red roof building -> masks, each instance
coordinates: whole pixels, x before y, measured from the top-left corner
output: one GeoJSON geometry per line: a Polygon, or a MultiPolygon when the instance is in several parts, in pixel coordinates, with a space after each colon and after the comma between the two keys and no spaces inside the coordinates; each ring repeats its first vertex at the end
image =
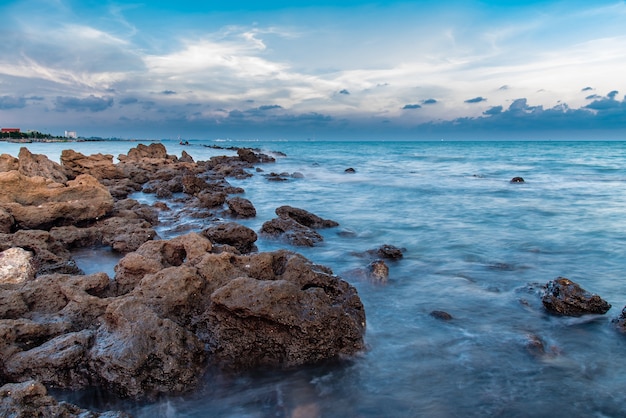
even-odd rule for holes
{"type": "Polygon", "coordinates": [[[1,128],[0,131],[0,133],[20,133],[20,128],[1,128]]]}

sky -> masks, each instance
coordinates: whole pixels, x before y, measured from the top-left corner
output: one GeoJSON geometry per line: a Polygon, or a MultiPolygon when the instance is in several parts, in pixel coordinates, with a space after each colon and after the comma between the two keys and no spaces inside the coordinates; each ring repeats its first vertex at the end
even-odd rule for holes
{"type": "Polygon", "coordinates": [[[0,0],[0,125],[61,135],[68,129],[84,137],[223,139],[376,139],[380,140],[499,139],[626,139],[626,1],[607,0],[453,1],[335,1],[214,1],[0,0]]]}

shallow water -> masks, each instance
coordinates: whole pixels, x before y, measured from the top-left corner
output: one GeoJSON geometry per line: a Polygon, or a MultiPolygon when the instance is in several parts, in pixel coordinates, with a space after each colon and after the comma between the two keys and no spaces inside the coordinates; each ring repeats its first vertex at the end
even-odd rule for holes
{"type": "MultiPolygon", "coordinates": [[[[610,322],[626,304],[626,216],[626,142],[232,142],[224,145],[250,146],[287,153],[249,179],[229,182],[244,189],[257,209],[257,218],[239,221],[258,231],[280,205],[292,205],[339,222],[340,227],[321,231],[326,241],[315,248],[293,248],[313,261],[327,266],[357,287],[367,312],[367,351],[357,358],[284,372],[257,371],[234,376],[207,374],[204,385],[193,393],[148,404],[122,403],[101,395],[86,394],[78,402],[98,408],[122,408],[140,417],[367,417],[564,416],[625,417],[626,364],[620,359],[626,348],[626,336],[617,333],[610,322]],[[614,307],[604,316],[565,318],[549,316],[540,305],[541,285],[559,276],[567,277],[610,302],[614,307]],[[369,260],[353,255],[388,243],[406,249],[404,259],[390,263],[390,282],[383,286],[357,280],[349,271],[366,266],[369,260]],[[301,172],[305,177],[284,182],[268,182],[264,175],[270,172],[301,172]],[[534,338],[542,339],[546,353],[536,356],[525,346],[534,338]],[[439,321],[428,314],[440,309],[453,315],[452,321],[439,321]],[[509,184],[510,178],[523,176],[525,184],[509,184]],[[348,166],[357,170],[353,175],[343,172],[348,166]]],[[[68,146],[82,152],[126,153],[135,143],[101,143],[46,144],[30,151],[56,157],[68,146]]],[[[194,141],[188,147],[165,141],[169,153],[179,155],[183,148],[197,160],[232,152],[209,149],[194,141]]],[[[112,264],[84,251],[77,259],[80,267],[110,269],[112,264]]],[[[289,247],[283,243],[261,239],[257,242],[260,252],[289,247]]],[[[18,145],[0,143],[0,151],[17,155],[18,145]]],[[[158,233],[167,238],[177,232],[163,227],[158,233]]],[[[149,201],[152,196],[140,194],[132,197],[149,201]]],[[[202,228],[201,222],[195,221],[191,228],[202,228]]]]}

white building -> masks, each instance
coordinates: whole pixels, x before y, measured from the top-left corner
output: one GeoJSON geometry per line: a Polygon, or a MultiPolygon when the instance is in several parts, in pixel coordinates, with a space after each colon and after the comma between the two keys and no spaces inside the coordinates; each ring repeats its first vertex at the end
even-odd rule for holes
{"type": "Polygon", "coordinates": [[[66,129],[65,133],[65,137],[68,138],[76,139],[77,138],[77,134],[76,131],[67,131],[66,129]]]}

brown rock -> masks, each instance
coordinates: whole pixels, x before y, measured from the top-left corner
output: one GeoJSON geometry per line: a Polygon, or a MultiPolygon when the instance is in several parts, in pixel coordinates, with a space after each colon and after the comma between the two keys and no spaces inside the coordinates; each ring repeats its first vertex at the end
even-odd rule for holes
{"type": "Polygon", "coordinates": [[[40,154],[32,154],[27,148],[22,147],[18,155],[19,162],[19,166],[18,170],[22,175],[30,177],[40,176],[57,183],[65,183],[68,179],[67,173],[63,167],[59,164],[49,160],[47,156],[40,154]]]}
{"type": "Polygon", "coordinates": [[[14,226],[15,222],[15,221],[12,215],[7,211],[4,208],[0,207],[0,233],[7,234],[9,234],[12,230],[14,226]]]}
{"type": "Polygon", "coordinates": [[[256,210],[253,204],[247,199],[239,197],[233,197],[235,198],[228,199],[226,203],[228,204],[229,210],[232,216],[242,218],[250,218],[256,216],[256,210]]]}
{"type": "Polygon", "coordinates": [[[313,229],[299,223],[291,218],[275,218],[263,224],[260,232],[263,235],[274,238],[283,239],[293,245],[300,246],[306,246],[311,247],[323,241],[323,237],[313,229]]]}
{"type": "Polygon", "coordinates": [[[241,253],[248,253],[256,250],[255,242],[257,241],[257,234],[251,229],[237,223],[231,222],[229,223],[217,224],[206,229],[202,232],[212,243],[229,245],[235,248],[241,253]]]}
{"type": "Polygon", "coordinates": [[[599,296],[588,292],[575,283],[566,278],[560,277],[547,283],[544,294],[542,298],[542,302],[546,310],[554,314],[569,316],[579,316],[587,314],[605,314],[612,306],[599,296]]]}
{"type": "Polygon", "coordinates": [[[83,174],[89,174],[98,179],[119,179],[123,177],[122,173],[113,163],[113,156],[108,154],[102,154],[100,153],[86,156],[81,153],[71,150],[63,150],[61,156],[61,165],[74,177],[83,174]]]}
{"type": "Polygon", "coordinates": [[[30,252],[18,247],[16,247],[0,252],[0,284],[18,284],[34,278],[36,271],[33,259],[33,254],[30,252]]]}
{"type": "Polygon", "coordinates": [[[387,283],[389,276],[389,268],[383,260],[376,260],[368,265],[368,275],[370,279],[378,283],[382,284],[387,283]]]}
{"type": "Polygon", "coordinates": [[[279,217],[285,219],[290,218],[302,225],[307,227],[316,229],[321,228],[328,228],[340,225],[336,222],[331,220],[327,220],[320,217],[305,210],[288,206],[281,206],[276,209],[275,212],[279,217]]]}
{"type": "Polygon", "coordinates": [[[82,175],[64,185],[47,180],[41,177],[28,177],[16,171],[0,173],[0,188],[3,192],[0,196],[0,206],[13,216],[17,225],[22,228],[37,229],[47,229],[51,226],[73,224],[81,221],[98,219],[112,210],[113,206],[113,199],[107,189],[98,182],[94,177],[87,175],[82,175]]]}
{"type": "Polygon", "coordinates": [[[19,169],[19,160],[16,158],[8,154],[0,154],[0,172],[3,172],[17,170],[19,169]]]}

